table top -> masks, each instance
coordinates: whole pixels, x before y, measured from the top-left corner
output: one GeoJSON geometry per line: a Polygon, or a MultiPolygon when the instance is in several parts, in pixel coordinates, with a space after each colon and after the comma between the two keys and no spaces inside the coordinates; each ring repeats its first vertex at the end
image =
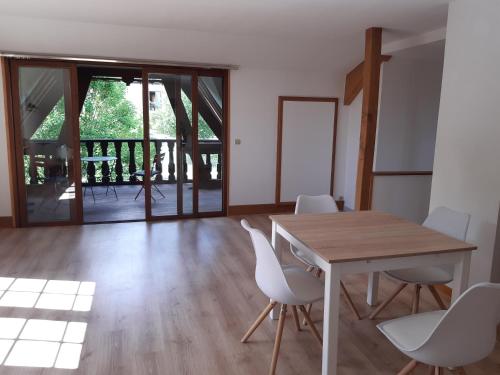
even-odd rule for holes
{"type": "Polygon", "coordinates": [[[279,225],[294,237],[329,263],[337,263],[351,261],[389,258],[473,250],[477,247],[387,213],[372,211],[358,211],[327,214],[274,215],[270,216],[271,220],[279,225]]]}
{"type": "Polygon", "coordinates": [[[117,157],[113,156],[93,156],[91,157],[81,157],[81,160],[87,162],[97,162],[112,161],[117,160],[117,157]]]}

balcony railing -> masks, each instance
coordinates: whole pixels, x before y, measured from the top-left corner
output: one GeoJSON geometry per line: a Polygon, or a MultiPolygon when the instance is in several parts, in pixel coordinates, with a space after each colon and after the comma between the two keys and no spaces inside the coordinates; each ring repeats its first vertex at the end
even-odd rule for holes
{"type": "MultiPolygon", "coordinates": [[[[113,156],[117,159],[112,162],[88,162],[82,163],[82,175],[84,179],[83,185],[121,185],[138,184],[142,183],[133,173],[144,169],[143,161],[144,143],[142,139],[81,139],[80,144],[80,153],[82,157],[89,156],[113,156]]],[[[30,141],[29,151],[25,155],[25,162],[28,184],[40,184],[45,179],[61,173],[66,174],[66,161],[59,155],[60,143],[56,141],[30,141]],[[40,168],[39,161],[41,157],[52,161],[59,160],[61,167],[57,170],[50,168],[40,168]]],[[[178,167],[176,161],[176,139],[155,139],[150,141],[150,150],[151,160],[154,160],[154,155],[158,155],[154,168],[159,173],[154,177],[157,183],[176,183],[178,167]],[[162,153],[166,154],[162,163],[160,156],[162,153]]],[[[199,140],[200,164],[200,182],[202,186],[220,187],[222,166],[222,143],[217,140],[199,140]]],[[[191,164],[190,151],[185,150],[182,154],[183,172],[183,182],[192,182],[191,164]]]]}

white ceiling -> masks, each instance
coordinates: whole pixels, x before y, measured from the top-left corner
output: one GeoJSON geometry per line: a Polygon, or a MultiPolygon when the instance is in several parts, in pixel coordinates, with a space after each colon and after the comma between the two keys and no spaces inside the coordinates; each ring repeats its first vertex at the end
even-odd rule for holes
{"type": "Polygon", "coordinates": [[[0,15],[6,15],[69,20],[96,23],[204,31],[259,36],[343,39],[352,35],[357,35],[369,26],[382,26],[388,31],[384,37],[386,42],[396,38],[439,28],[446,25],[447,5],[451,0],[75,0],[16,0],[2,2],[0,15]]]}

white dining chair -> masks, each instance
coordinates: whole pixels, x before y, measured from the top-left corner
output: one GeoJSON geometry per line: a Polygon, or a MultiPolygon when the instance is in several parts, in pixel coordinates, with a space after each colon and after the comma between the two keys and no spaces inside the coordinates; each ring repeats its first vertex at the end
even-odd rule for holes
{"type": "Polygon", "coordinates": [[[272,246],[263,232],[250,226],[246,220],[241,220],[241,226],[249,232],[256,256],[255,278],[259,288],[271,301],[262,312],[241,340],[242,344],[246,342],[274,307],[279,304],[281,305],[271,364],[269,374],[275,374],[277,362],[288,306],[292,307],[292,312],[297,330],[301,331],[297,309],[298,307],[307,321],[310,330],[321,346],[322,344],[321,337],[305,308],[305,305],[322,300],[324,295],[324,286],[320,280],[298,266],[281,266],[272,246]]]}
{"type": "MultiPolygon", "coordinates": [[[[320,195],[316,196],[302,195],[298,195],[295,207],[295,214],[302,214],[313,213],[317,214],[324,213],[334,213],[339,212],[337,205],[333,197],[329,195],[320,195]]],[[[307,266],[307,272],[315,272],[317,277],[321,277],[321,268],[304,252],[292,245],[289,246],[292,253],[296,258],[307,266]]],[[[340,284],[348,305],[358,320],[362,319],[361,318],[358,311],[353,302],[342,280],[340,284]]],[[[309,313],[311,309],[311,305],[310,304],[307,309],[309,313]]]]}
{"type": "MultiPolygon", "coordinates": [[[[447,309],[434,285],[441,285],[449,283],[453,280],[453,266],[431,266],[419,268],[395,270],[383,272],[391,279],[396,281],[400,284],[391,295],[369,315],[369,319],[373,319],[404,289],[409,285],[414,285],[414,291],[412,307],[412,313],[417,313],[419,309],[420,293],[422,286],[426,286],[429,290],[441,309],[447,309]]],[[[470,215],[465,213],[458,212],[445,207],[438,207],[432,211],[422,225],[426,227],[463,241],[465,241],[470,219],[470,215]]]]}
{"type": "Polygon", "coordinates": [[[470,288],[447,310],[428,312],[408,316],[381,323],[377,327],[389,340],[398,349],[413,360],[397,375],[405,375],[410,373],[417,365],[422,364],[428,365],[434,375],[442,374],[443,368],[449,368],[460,374],[465,374],[463,367],[483,359],[489,355],[495,347],[497,326],[500,322],[500,284],[486,283],[481,283],[470,288]]]}

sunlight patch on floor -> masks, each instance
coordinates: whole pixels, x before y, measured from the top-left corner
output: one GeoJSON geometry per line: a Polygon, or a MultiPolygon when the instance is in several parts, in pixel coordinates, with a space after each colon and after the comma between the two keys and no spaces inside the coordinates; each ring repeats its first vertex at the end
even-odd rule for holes
{"type": "Polygon", "coordinates": [[[95,290],[95,283],[86,281],[82,282],[78,281],[17,278],[10,278],[0,277],[0,306],[11,307],[62,310],[85,311],[90,311],[95,290]]]}
{"type": "MultiPolygon", "coordinates": [[[[0,365],[44,368],[77,369],[79,365],[81,354],[87,328],[87,323],[82,321],[71,321],[36,319],[27,319],[20,317],[0,317],[0,365]]],[[[88,281],[56,280],[0,277],[0,307],[35,309],[61,310],[79,312],[87,312],[91,310],[96,284],[88,281]]]]}
{"type": "Polygon", "coordinates": [[[67,369],[74,369],[78,368],[83,343],[88,323],[82,322],[46,320],[36,319],[0,318],[0,364],[7,366],[16,366],[48,368],[53,367],[67,369]]]}

